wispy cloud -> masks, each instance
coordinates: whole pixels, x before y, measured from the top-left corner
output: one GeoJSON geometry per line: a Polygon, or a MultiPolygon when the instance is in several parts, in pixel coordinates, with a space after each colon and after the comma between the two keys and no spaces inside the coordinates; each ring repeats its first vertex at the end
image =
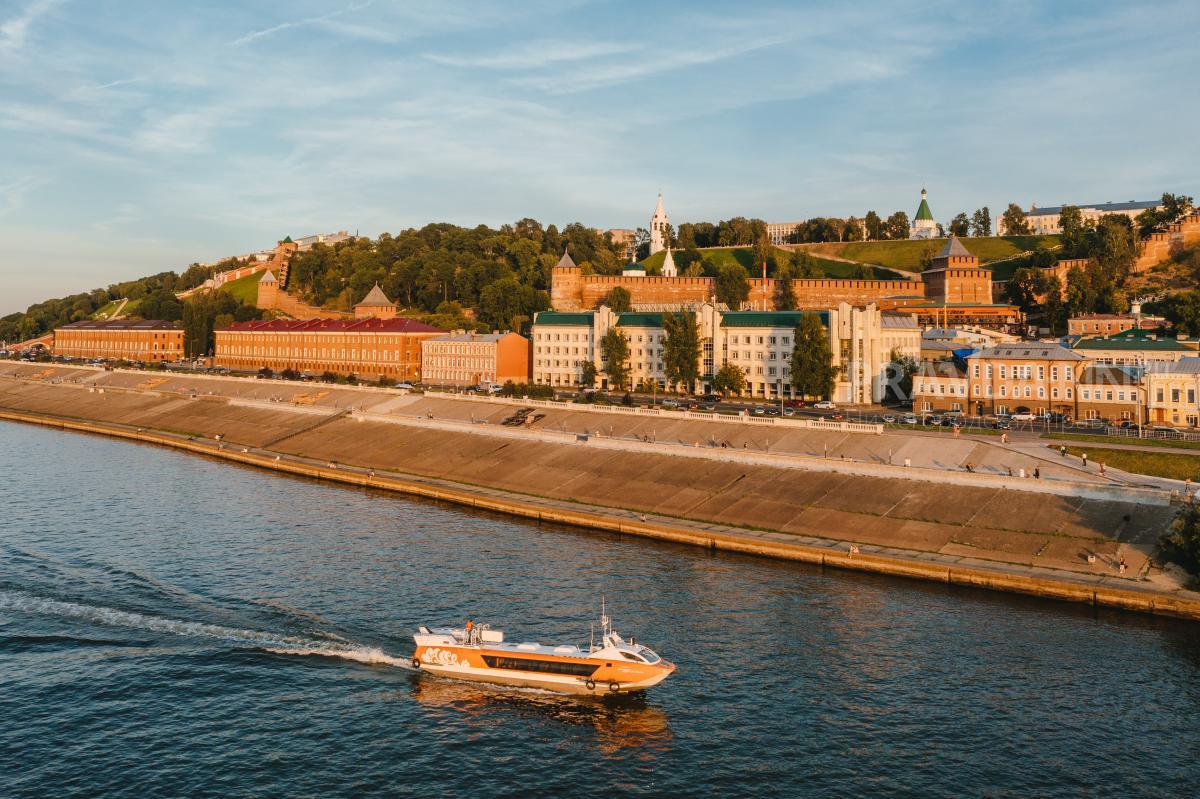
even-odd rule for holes
{"type": "Polygon", "coordinates": [[[633,43],[614,42],[580,43],[556,40],[542,40],[528,43],[488,55],[460,55],[433,53],[426,53],[422,56],[432,62],[453,67],[507,70],[535,69],[553,64],[586,60],[628,53],[636,49],[633,43]]]}
{"type": "Polygon", "coordinates": [[[302,19],[284,22],[270,27],[249,33],[229,43],[232,46],[241,46],[271,35],[290,29],[321,25],[349,13],[366,8],[372,4],[373,0],[366,0],[366,2],[356,3],[326,14],[302,19]]]}
{"type": "Polygon", "coordinates": [[[0,185],[0,217],[3,217],[23,207],[26,196],[31,192],[47,182],[43,179],[28,176],[0,185]]]}
{"type": "Polygon", "coordinates": [[[23,46],[30,27],[37,19],[51,10],[61,0],[35,0],[28,5],[16,16],[0,24],[0,50],[17,50],[23,46]]]}

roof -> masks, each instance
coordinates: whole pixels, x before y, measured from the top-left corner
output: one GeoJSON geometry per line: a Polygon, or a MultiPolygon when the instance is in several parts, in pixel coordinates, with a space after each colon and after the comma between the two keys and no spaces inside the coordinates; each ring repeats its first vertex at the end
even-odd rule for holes
{"type": "Polygon", "coordinates": [[[579,326],[593,326],[594,314],[590,312],[566,312],[544,311],[536,314],[533,324],[538,325],[579,326]]]}
{"type": "Polygon", "coordinates": [[[908,313],[892,312],[882,312],[880,316],[881,327],[892,329],[916,329],[918,325],[913,315],[908,313]]]}
{"type": "Polygon", "coordinates": [[[260,283],[276,283],[277,279],[271,270],[266,270],[263,275],[259,282],[260,283]]]}
{"type": "Polygon", "coordinates": [[[565,248],[563,254],[558,263],[556,264],[555,268],[577,268],[577,266],[565,248]]]}
{"type": "Polygon", "coordinates": [[[936,258],[961,257],[974,257],[959,240],[953,233],[942,250],[936,258]]]}
{"type": "Polygon", "coordinates": [[[1183,374],[1200,374],[1200,357],[1186,357],[1155,371],[1160,373],[1165,372],[1183,374]]]}
{"type": "MultiPolygon", "coordinates": [[[[1151,201],[1132,201],[1120,203],[1080,204],[1075,206],[1081,209],[1098,210],[1104,212],[1112,212],[1153,209],[1158,207],[1163,203],[1159,200],[1151,201]]],[[[1035,208],[1029,211],[1026,216],[1060,215],[1064,206],[1051,206],[1053,207],[1035,208]]]]}
{"type": "Polygon", "coordinates": [[[1073,349],[1080,350],[1161,351],[1196,351],[1172,338],[1164,338],[1152,339],[1141,337],[1120,338],[1114,337],[1104,338],[1087,338],[1081,339],[1074,343],[1073,349]]]}
{"type": "Polygon", "coordinates": [[[175,323],[159,320],[133,320],[129,319],[107,320],[99,320],[85,319],[59,326],[58,329],[139,330],[176,330],[180,329],[175,323]]]}
{"type": "Polygon", "coordinates": [[[383,307],[394,307],[394,303],[386,297],[377,281],[373,287],[367,294],[356,306],[383,307]]]}
{"type": "Polygon", "coordinates": [[[922,350],[935,351],[942,351],[953,352],[961,348],[961,343],[938,339],[924,339],[920,346],[922,350]]]}
{"type": "Polygon", "coordinates": [[[427,342],[497,342],[509,336],[520,335],[514,332],[494,333],[460,332],[453,332],[431,337],[425,340],[427,342]]]}
{"type": "Polygon", "coordinates": [[[721,326],[726,327],[793,328],[797,326],[804,315],[818,315],[824,325],[828,326],[828,311],[739,311],[722,313],[721,326]]]}
{"type": "Polygon", "coordinates": [[[281,319],[234,322],[223,330],[245,332],[332,332],[379,333],[444,333],[448,331],[411,319],[398,317],[390,319],[369,318],[356,320],[339,319],[285,320],[281,319]]]}
{"type": "Polygon", "coordinates": [[[625,327],[662,327],[664,314],[661,312],[624,312],[617,315],[617,325],[625,327]]]}
{"type": "Polygon", "coordinates": [[[1087,366],[1081,373],[1077,381],[1082,384],[1103,385],[1138,385],[1144,372],[1143,368],[1100,364],[1087,366]]]}
{"type": "Polygon", "coordinates": [[[918,366],[915,376],[925,377],[952,378],[965,379],[967,375],[965,365],[951,360],[943,360],[934,362],[922,361],[918,366]]]}
{"type": "Polygon", "coordinates": [[[915,216],[914,221],[926,220],[927,221],[935,221],[925,197],[926,192],[923,188],[921,195],[921,200],[915,216]]]}
{"type": "Polygon", "coordinates": [[[985,348],[967,357],[972,358],[1018,360],[1059,360],[1076,361],[1083,360],[1084,356],[1056,344],[1041,342],[1023,342],[998,345],[985,348]]]}

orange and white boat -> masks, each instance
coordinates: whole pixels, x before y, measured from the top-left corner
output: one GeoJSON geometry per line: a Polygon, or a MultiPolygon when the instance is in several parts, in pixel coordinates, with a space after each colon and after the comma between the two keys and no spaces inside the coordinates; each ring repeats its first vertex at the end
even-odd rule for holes
{"type": "Polygon", "coordinates": [[[466,680],[537,688],[564,693],[602,695],[638,692],[659,684],[674,672],[676,666],[633,639],[626,641],[614,631],[607,616],[601,615],[601,642],[590,641],[586,649],[572,645],[549,646],[538,643],[513,643],[504,641],[504,633],[487,625],[473,625],[468,628],[431,628],[422,626],[414,636],[416,647],[412,660],[413,667],[439,675],[466,680]]]}

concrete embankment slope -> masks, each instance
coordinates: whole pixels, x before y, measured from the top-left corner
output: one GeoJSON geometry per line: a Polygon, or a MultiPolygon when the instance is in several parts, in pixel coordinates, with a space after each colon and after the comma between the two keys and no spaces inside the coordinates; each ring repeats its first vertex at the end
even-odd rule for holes
{"type": "Polygon", "coordinates": [[[414,418],[381,419],[340,415],[345,411],[204,396],[192,399],[158,392],[0,380],[0,407],[7,418],[125,436],[302,475],[400,491],[525,516],[738,551],[1200,618],[1200,597],[1154,575],[1143,554],[1174,512],[1166,502],[1152,503],[1014,490],[1004,484],[944,485],[929,479],[893,479],[836,471],[800,470],[730,458],[689,457],[648,449],[597,448],[592,442],[558,441],[491,426],[414,418]],[[1111,565],[1119,554],[1132,566],[1127,576],[1117,575],[1111,565]],[[861,554],[848,556],[848,543],[858,543],[861,554]],[[211,437],[223,433],[222,451],[211,437]]]}

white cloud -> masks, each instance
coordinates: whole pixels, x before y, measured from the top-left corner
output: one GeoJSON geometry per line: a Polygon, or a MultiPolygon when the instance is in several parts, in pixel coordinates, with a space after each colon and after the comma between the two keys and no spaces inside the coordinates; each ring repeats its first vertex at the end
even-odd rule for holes
{"type": "Polygon", "coordinates": [[[322,15],[291,21],[283,22],[268,28],[252,32],[230,42],[231,46],[241,46],[285,30],[296,28],[318,25],[329,22],[348,13],[363,9],[371,5],[373,0],[347,6],[339,10],[322,15]]]}
{"type": "Polygon", "coordinates": [[[47,180],[27,176],[4,184],[0,184],[0,217],[3,217],[21,208],[24,204],[26,196],[35,189],[45,184],[47,180]]]}
{"type": "Polygon", "coordinates": [[[553,40],[531,42],[488,55],[446,55],[435,53],[424,53],[424,58],[435,63],[456,67],[507,70],[536,69],[547,65],[575,61],[581,61],[631,52],[636,46],[630,43],[613,42],[581,43],[553,40]]]}
{"type": "Polygon", "coordinates": [[[51,10],[61,0],[35,0],[28,5],[16,16],[0,24],[0,50],[17,50],[23,46],[30,27],[37,19],[51,10]]]}

